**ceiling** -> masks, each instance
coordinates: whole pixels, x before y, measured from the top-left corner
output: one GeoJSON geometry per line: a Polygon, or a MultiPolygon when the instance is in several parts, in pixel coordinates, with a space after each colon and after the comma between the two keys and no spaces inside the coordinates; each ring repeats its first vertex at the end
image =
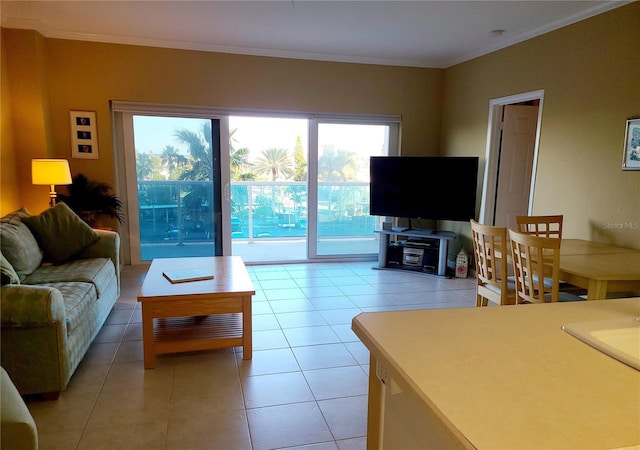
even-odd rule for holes
{"type": "Polygon", "coordinates": [[[316,60],[440,68],[445,68],[514,44],[623,5],[630,1],[477,1],[363,1],[318,1],[306,0],[268,1],[184,1],[24,1],[0,0],[2,27],[36,30],[46,37],[230,53],[316,60]]]}

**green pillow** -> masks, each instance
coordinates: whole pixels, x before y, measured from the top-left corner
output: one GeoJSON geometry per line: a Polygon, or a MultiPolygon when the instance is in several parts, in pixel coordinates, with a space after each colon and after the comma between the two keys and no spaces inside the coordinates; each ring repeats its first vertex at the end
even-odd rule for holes
{"type": "Polygon", "coordinates": [[[48,260],[56,264],[61,264],[68,260],[99,239],[99,235],[81,219],[64,203],[59,203],[55,206],[48,209],[39,215],[22,219],[34,235],[48,260]]]}
{"type": "Polygon", "coordinates": [[[2,285],[9,284],[20,284],[20,279],[13,267],[5,257],[0,253],[0,276],[2,285]]]}
{"type": "Polygon", "coordinates": [[[5,216],[0,219],[0,238],[1,252],[18,275],[22,281],[38,268],[42,262],[43,257],[42,252],[34,236],[27,226],[21,220],[31,216],[24,207],[5,216]]]}

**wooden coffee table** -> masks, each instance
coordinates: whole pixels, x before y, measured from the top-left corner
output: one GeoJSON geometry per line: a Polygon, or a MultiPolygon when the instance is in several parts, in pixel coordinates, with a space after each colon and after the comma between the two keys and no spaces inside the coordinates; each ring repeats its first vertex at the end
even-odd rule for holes
{"type": "Polygon", "coordinates": [[[252,359],[252,297],[255,293],[254,287],[241,257],[237,256],[223,257],[171,258],[153,260],[137,298],[142,305],[143,344],[144,348],[144,369],[154,368],[155,355],[160,354],[197,351],[239,346],[243,346],[243,359],[252,359]],[[214,279],[173,284],[162,275],[164,270],[198,268],[209,269],[214,274],[214,279]]]}

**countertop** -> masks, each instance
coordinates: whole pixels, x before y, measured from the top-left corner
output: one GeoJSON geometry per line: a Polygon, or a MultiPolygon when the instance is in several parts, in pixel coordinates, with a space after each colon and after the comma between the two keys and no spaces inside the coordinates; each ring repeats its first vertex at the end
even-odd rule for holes
{"type": "Polygon", "coordinates": [[[445,421],[454,433],[477,449],[576,449],[580,448],[605,449],[640,446],[640,372],[587,345],[562,330],[562,324],[640,315],[640,298],[549,304],[371,313],[362,313],[353,319],[352,328],[374,356],[405,389],[410,389],[445,421]]]}

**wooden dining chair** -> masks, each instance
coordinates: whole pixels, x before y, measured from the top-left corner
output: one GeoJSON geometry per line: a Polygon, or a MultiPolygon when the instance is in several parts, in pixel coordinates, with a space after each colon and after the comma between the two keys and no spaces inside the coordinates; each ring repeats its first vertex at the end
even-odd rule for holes
{"type": "Polygon", "coordinates": [[[516,231],[536,236],[562,238],[563,215],[545,215],[541,216],[515,216],[516,226],[516,231]]]}
{"type": "MultiPolygon", "coordinates": [[[[542,216],[515,216],[517,231],[519,232],[537,236],[562,239],[563,219],[563,215],[546,215],[542,216]]],[[[587,293],[586,289],[573,285],[561,280],[559,283],[559,289],[563,292],[570,292],[580,296],[587,293]]],[[[550,280],[546,280],[548,286],[550,280]]]]}
{"type": "Polygon", "coordinates": [[[537,236],[530,234],[517,232],[509,229],[509,237],[511,245],[512,259],[517,297],[516,304],[527,303],[537,303],[567,301],[581,301],[583,298],[570,292],[560,291],[559,287],[560,281],[559,276],[560,248],[561,240],[557,238],[537,236]]]}
{"type": "Polygon", "coordinates": [[[507,271],[508,267],[507,258],[509,252],[506,228],[479,224],[475,220],[470,220],[473,239],[474,255],[476,263],[476,277],[477,283],[476,306],[487,306],[489,300],[499,305],[515,304],[516,300],[515,283],[508,280],[507,271]]]}

